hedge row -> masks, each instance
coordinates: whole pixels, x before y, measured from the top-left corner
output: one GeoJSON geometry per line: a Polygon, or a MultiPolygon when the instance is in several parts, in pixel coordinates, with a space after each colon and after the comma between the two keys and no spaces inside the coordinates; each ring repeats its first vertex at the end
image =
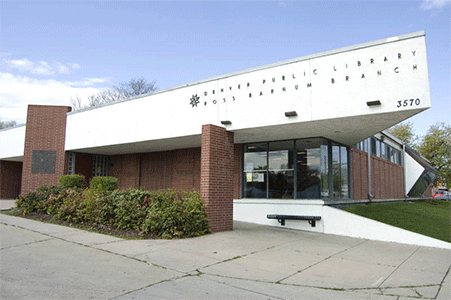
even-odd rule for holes
{"type": "MultiPolygon", "coordinates": [[[[90,184],[90,188],[98,192],[105,191],[113,191],[118,188],[118,179],[114,177],[108,176],[97,176],[92,178],[90,184]]],[[[59,185],[64,188],[69,189],[69,188],[74,189],[83,189],[85,186],[85,178],[83,175],[79,175],[75,174],[76,175],[62,175],[59,179],[59,185]]]]}
{"type": "Polygon", "coordinates": [[[16,203],[18,208],[25,214],[39,212],[53,215],[57,219],[76,223],[103,224],[119,229],[129,229],[163,238],[174,238],[198,236],[211,232],[205,213],[204,204],[200,198],[199,192],[177,192],[171,189],[162,191],[149,191],[138,189],[103,191],[92,189],[74,189],[61,186],[41,186],[37,190],[19,198],[16,203]]]}

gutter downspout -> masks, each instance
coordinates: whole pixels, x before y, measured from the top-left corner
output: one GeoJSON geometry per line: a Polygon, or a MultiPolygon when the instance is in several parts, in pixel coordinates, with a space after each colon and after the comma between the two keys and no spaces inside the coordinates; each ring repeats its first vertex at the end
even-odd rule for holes
{"type": "Polygon", "coordinates": [[[368,165],[368,199],[370,203],[374,197],[374,196],[371,192],[371,150],[370,145],[371,147],[370,138],[367,139],[368,161],[367,159],[368,165]]]}
{"type": "Polygon", "coordinates": [[[404,183],[403,181],[404,197],[406,198],[408,197],[406,189],[406,172],[405,168],[406,166],[405,162],[406,152],[405,153],[406,147],[406,143],[403,143],[402,148],[402,159],[403,173],[404,183]]]}

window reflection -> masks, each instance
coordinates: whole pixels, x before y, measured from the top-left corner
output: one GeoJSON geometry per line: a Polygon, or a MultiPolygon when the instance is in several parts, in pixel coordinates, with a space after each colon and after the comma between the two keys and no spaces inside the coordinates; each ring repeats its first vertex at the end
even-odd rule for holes
{"type": "Polygon", "coordinates": [[[244,149],[243,176],[243,197],[250,198],[304,199],[335,198],[349,198],[348,154],[347,147],[341,146],[322,138],[305,139],[253,144],[246,145],[244,149]]]}
{"type": "Polygon", "coordinates": [[[321,158],[321,144],[325,143],[327,146],[327,141],[320,139],[310,139],[306,140],[296,140],[296,152],[297,174],[297,191],[296,198],[301,199],[309,198],[312,199],[321,198],[321,179],[322,175],[321,158]]]}
{"type": "Polygon", "coordinates": [[[254,144],[245,146],[244,161],[244,194],[246,198],[266,198],[267,184],[267,176],[266,172],[267,166],[267,143],[262,143],[258,144],[254,144]]]}
{"type": "Polygon", "coordinates": [[[269,143],[269,170],[268,174],[269,178],[269,185],[268,198],[293,199],[294,185],[293,153],[294,143],[293,141],[284,141],[282,142],[273,142],[269,143]]]}

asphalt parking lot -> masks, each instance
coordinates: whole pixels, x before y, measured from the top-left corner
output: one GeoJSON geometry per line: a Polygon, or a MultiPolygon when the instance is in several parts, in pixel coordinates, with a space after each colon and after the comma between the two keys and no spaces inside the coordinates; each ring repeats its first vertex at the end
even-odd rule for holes
{"type": "Polygon", "coordinates": [[[210,234],[202,237],[179,240],[127,240],[95,233],[0,214],[0,221],[1,299],[339,299],[451,299],[451,282],[450,278],[451,250],[375,241],[300,231],[236,222],[233,231],[210,234]]]}

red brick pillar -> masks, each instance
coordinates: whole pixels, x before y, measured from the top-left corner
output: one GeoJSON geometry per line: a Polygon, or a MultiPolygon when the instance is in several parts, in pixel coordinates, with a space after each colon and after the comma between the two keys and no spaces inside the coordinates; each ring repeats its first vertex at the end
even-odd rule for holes
{"type": "Polygon", "coordinates": [[[41,185],[57,185],[59,177],[64,174],[65,166],[65,143],[66,121],[66,113],[72,109],[66,106],[51,106],[29,105],[28,108],[25,139],[22,178],[22,195],[34,190],[41,185]]]}
{"type": "Polygon", "coordinates": [[[202,126],[201,163],[201,196],[206,206],[206,211],[210,226],[213,232],[233,230],[233,161],[234,153],[233,132],[228,132],[223,128],[209,124],[202,126]]]}

